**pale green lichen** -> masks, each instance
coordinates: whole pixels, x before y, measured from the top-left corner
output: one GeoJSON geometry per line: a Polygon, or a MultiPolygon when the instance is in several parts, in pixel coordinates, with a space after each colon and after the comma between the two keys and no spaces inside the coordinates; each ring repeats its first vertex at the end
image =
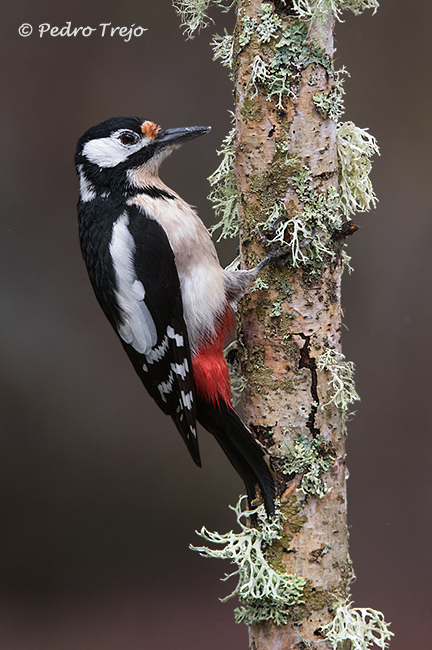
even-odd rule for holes
{"type": "Polygon", "coordinates": [[[239,47],[245,47],[255,35],[259,43],[270,46],[264,56],[256,55],[250,65],[251,73],[246,89],[255,97],[259,86],[267,95],[267,100],[276,101],[279,108],[283,108],[283,97],[287,95],[295,98],[300,84],[301,74],[310,64],[321,65],[331,74],[332,66],[330,58],[322,47],[314,42],[310,42],[307,26],[299,21],[292,21],[285,26],[270,3],[263,3],[260,16],[256,19],[245,16],[242,20],[242,31],[239,37],[239,47]]]}
{"type": "Polygon", "coordinates": [[[328,349],[316,359],[317,370],[329,373],[329,382],[331,393],[327,402],[323,404],[321,408],[324,409],[333,404],[342,411],[344,418],[348,415],[349,406],[360,399],[355,387],[354,378],[354,366],[353,362],[347,361],[342,353],[334,349],[328,349]]]}
{"type": "Polygon", "coordinates": [[[337,125],[336,131],[337,139],[337,152],[339,167],[339,190],[341,201],[341,208],[346,217],[358,211],[368,211],[371,205],[376,208],[377,199],[369,176],[371,169],[371,157],[375,154],[379,155],[379,148],[375,138],[365,129],[358,128],[353,122],[348,121],[337,125]]]}
{"type": "Polygon", "coordinates": [[[314,42],[310,42],[306,25],[300,22],[293,22],[283,28],[279,39],[274,48],[274,55],[268,63],[268,73],[263,85],[268,100],[277,101],[278,108],[283,108],[283,97],[286,95],[296,98],[301,79],[301,73],[310,65],[321,65],[330,74],[332,70],[332,64],[330,58],[323,48],[314,42]]]}
{"type": "Polygon", "coordinates": [[[189,38],[192,38],[195,31],[207,26],[209,19],[207,15],[207,11],[212,0],[173,0],[173,5],[180,17],[182,25],[185,29],[185,32],[189,38]]]}
{"type": "Polygon", "coordinates": [[[270,76],[267,67],[267,65],[259,55],[256,55],[253,60],[251,66],[251,73],[245,89],[246,92],[250,92],[250,89],[253,88],[253,92],[250,96],[254,97],[258,94],[258,86],[265,84],[267,79],[270,76]]]}
{"type": "Polygon", "coordinates": [[[351,264],[351,260],[352,260],[351,256],[348,255],[345,250],[341,250],[341,258],[342,268],[343,270],[347,270],[350,275],[354,270],[351,264]]]}
{"type": "Polygon", "coordinates": [[[260,43],[268,43],[271,39],[275,37],[278,30],[282,26],[282,21],[274,12],[274,8],[268,3],[263,3],[261,7],[261,14],[260,21],[256,28],[256,34],[260,43]]]}
{"type": "Polygon", "coordinates": [[[344,86],[344,75],[349,75],[345,68],[343,67],[339,70],[333,72],[332,79],[332,86],[330,90],[326,92],[314,95],[313,99],[315,107],[322,117],[331,119],[337,122],[345,111],[344,100],[345,91],[344,86]]]}
{"type": "Polygon", "coordinates": [[[214,35],[211,44],[213,51],[213,60],[220,60],[223,65],[231,69],[233,65],[234,47],[234,37],[230,34],[225,31],[223,36],[218,35],[214,35]]]}
{"type": "Polygon", "coordinates": [[[261,291],[270,289],[268,283],[263,280],[259,275],[250,289],[251,292],[261,291]]]}
{"type": "Polygon", "coordinates": [[[235,571],[225,576],[224,581],[237,575],[238,581],[233,591],[221,601],[225,601],[233,597],[238,597],[245,606],[236,611],[236,621],[248,623],[271,620],[278,625],[286,623],[289,615],[289,608],[303,602],[303,589],[307,580],[298,576],[279,573],[271,566],[267,558],[267,551],[273,542],[281,539],[284,534],[283,522],[284,516],[278,508],[272,518],[268,518],[263,506],[250,510],[242,510],[242,505],[246,497],[242,496],[233,510],[236,514],[237,521],[241,529],[240,533],[231,532],[224,534],[209,531],[204,527],[197,534],[208,542],[222,546],[221,550],[205,547],[190,547],[205,557],[227,559],[238,567],[235,571]],[[253,516],[256,521],[256,527],[248,527],[247,520],[253,516]]]}
{"type": "Polygon", "coordinates": [[[285,474],[302,474],[299,490],[305,495],[311,495],[321,498],[331,490],[324,482],[322,475],[330,469],[334,463],[334,461],[323,438],[319,436],[309,440],[307,436],[299,432],[294,441],[286,441],[284,445],[285,451],[285,464],[283,470],[285,474]]]}
{"type": "Polygon", "coordinates": [[[389,628],[389,624],[385,622],[383,614],[381,612],[368,608],[352,608],[350,603],[339,603],[336,610],[335,616],[329,624],[320,628],[320,632],[331,642],[333,650],[338,650],[346,642],[350,642],[350,650],[368,650],[374,645],[384,650],[388,647],[389,641],[393,635],[389,628]]]}
{"type": "Polygon", "coordinates": [[[241,20],[241,24],[242,28],[239,37],[239,45],[242,49],[251,42],[252,36],[256,33],[257,25],[257,21],[246,14],[241,20]]]}
{"type": "Polygon", "coordinates": [[[215,213],[220,218],[219,222],[212,226],[209,231],[213,234],[217,229],[222,229],[219,238],[236,237],[238,234],[238,215],[237,188],[234,169],[235,161],[235,149],[234,145],[235,133],[235,128],[233,128],[223,141],[221,149],[218,153],[222,157],[222,161],[216,170],[208,179],[210,184],[213,189],[208,198],[212,202],[215,213]]]}
{"type": "Polygon", "coordinates": [[[219,6],[223,11],[227,11],[236,4],[236,0],[227,3],[225,0],[173,0],[173,5],[179,15],[182,22],[182,26],[188,38],[193,38],[194,32],[207,26],[211,20],[208,16],[207,12],[211,4],[219,6]]]}
{"type": "Polygon", "coordinates": [[[300,19],[307,21],[313,20],[324,21],[331,12],[340,22],[342,12],[346,10],[350,10],[357,16],[367,9],[373,9],[375,13],[379,6],[378,0],[292,0],[292,7],[296,12],[300,19]]]}
{"type": "MultiPolygon", "coordinates": [[[[296,293],[296,289],[292,289],[291,283],[283,280],[274,284],[274,289],[278,291],[278,297],[273,303],[272,310],[270,314],[271,317],[277,317],[281,316],[282,312],[282,305],[285,301],[290,299],[292,295],[296,293]]],[[[288,318],[292,317],[292,314],[287,314],[288,318]]]]}
{"type": "Polygon", "coordinates": [[[258,224],[259,228],[270,233],[270,242],[286,246],[290,253],[290,264],[294,269],[301,265],[311,265],[319,268],[323,266],[327,257],[333,258],[335,254],[333,249],[332,234],[342,226],[342,219],[339,213],[340,199],[337,190],[330,186],[325,192],[314,189],[312,185],[312,171],[304,165],[302,170],[291,176],[291,183],[302,206],[297,213],[292,216],[288,213],[283,200],[277,201],[268,209],[266,221],[258,224]]]}
{"type": "Polygon", "coordinates": [[[326,257],[334,258],[334,253],[331,238],[333,233],[341,228],[342,220],[339,212],[340,200],[336,188],[330,187],[324,192],[312,188],[312,174],[309,168],[305,167],[302,171],[292,176],[292,184],[303,207],[302,212],[291,220],[291,240],[290,245],[292,250],[293,266],[298,266],[299,263],[321,266],[325,263],[326,257]],[[304,241],[310,242],[305,246],[304,241]]]}

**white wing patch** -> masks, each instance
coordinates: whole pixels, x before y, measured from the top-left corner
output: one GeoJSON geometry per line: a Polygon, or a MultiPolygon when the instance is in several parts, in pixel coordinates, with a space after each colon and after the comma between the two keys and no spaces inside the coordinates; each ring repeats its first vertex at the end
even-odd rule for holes
{"type": "Polygon", "coordinates": [[[143,285],[136,276],[133,263],[133,258],[135,250],[135,243],[128,227],[129,221],[127,216],[124,212],[113,225],[111,241],[109,247],[116,278],[116,298],[121,312],[122,322],[118,327],[118,332],[121,338],[138,352],[144,354],[148,353],[157,341],[157,334],[156,327],[150,312],[144,301],[145,290],[143,285]]]}

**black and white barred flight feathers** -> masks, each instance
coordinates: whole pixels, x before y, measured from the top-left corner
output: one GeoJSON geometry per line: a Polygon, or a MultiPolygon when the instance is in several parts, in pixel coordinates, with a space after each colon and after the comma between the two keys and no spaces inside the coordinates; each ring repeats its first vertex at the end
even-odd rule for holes
{"type": "Polygon", "coordinates": [[[82,252],[97,299],[119,338],[144,386],[163,411],[172,417],[195,462],[200,465],[196,420],[214,435],[245,484],[249,500],[255,499],[255,490],[258,483],[268,514],[274,511],[275,482],[265,460],[263,449],[234,411],[231,403],[229,374],[223,354],[223,342],[233,323],[232,310],[235,303],[258,273],[258,267],[249,271],[222,270],[208,232],[194,211],[159,179],[158,171],[161,161],[183,142],[208,132],[210,127],[193,127],[163,130],[152,122],[137,118],[111,118],[89,130],[79,139],[75,159],[80,181],[80,199],[78,204],[79,230],[82,252]]]}

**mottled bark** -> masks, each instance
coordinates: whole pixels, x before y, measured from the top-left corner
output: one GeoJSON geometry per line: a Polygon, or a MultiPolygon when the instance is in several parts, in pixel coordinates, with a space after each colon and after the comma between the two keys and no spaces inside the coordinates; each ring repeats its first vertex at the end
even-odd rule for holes
{"type": "MultiPolygon", "coordinates": [[[[328,372],[317,370],[317,358],[327,349],[341,350],[341,315],[340,290],[342,269],[340,245],[336,236],[334,242],[335,257],[328,256],[322,269],[304,265],[297,268],[270,266],[261,276],[269,288],[248,293],[240,306],[239,327],[240,355],[248,386],[244,394],[244,416],[247,423],[268,450],[277,479],[277,489],[287,521],[286,526],[287,537],[277,550],[279,566],[284,566],[288,574],[296,574],[307,579],[303,604],[292,607],[288,625],[276,626],[269,622],[253,624],[250,628],[250,650],[328,649],[332,646],[319,633],[320,626],[327,624],[334,617],[331,608],[337,596],[346,598],[351,571],[346,520],[344,414],[332,404],[323,409],[331,393],[328,372]],[[335,461],[323,477],[330,491],[321,498],[298,491],[301,475],[288,475],[283,471],[286,440],[294,440],[298,433],[306,434],[310,440],[321,435],[325,453],[335,461]]],[[[303,70],[296,99],[285,95],[282,109],[265,97],[267,93],[258,87],[255,95],[246,88],[251,72],[251,64],[256,54],[263,56],[263,45],[253,38],[235,60],[236,120],[237,131],[236,154],[236,175],[239,193],[241,257],[245,267],[250,267],[267,253],[256,229],[257,224],[266,220],[271,201],[283,201],[289,214],[301,213],[302,206],[289,178],[305,165],[312,171],[312,188],[324,193],[330,187],[337,188],[337,160],[334,122],[321,116],[314,107],[313,96],[329,90],[331,82],[325,68],[313,63],[303,70]],[[278,167],[277,146],[287,142],[290,162],[278,167]]],[[[308,37],[317,40],[332,58],[333,52],[333,20],[330,16],[326,24],[313,26],[308,37]]],[[[260,0],[239,0],[236,39],[241,32],[243,16],[259,16],[262,4],[260,0]]],[[[277,2],[274,9],[285,24],[293,20],[283,3],[277,2]]]]}

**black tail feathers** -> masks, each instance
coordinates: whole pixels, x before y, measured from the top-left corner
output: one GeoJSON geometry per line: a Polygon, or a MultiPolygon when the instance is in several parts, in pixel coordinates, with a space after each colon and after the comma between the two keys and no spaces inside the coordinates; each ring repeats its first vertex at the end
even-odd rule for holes
{"type": "Polygon", "coordinates": [[[198,399],[197,404],[197,419],[204,428],[213,434],[245,484],[249,505],[256,496],[256,483],[260,488],[268,516],[274,513],[275,486],[272,474],[264,459],[264,454],[251,433],[233,409],[221,400],[218,407],[198,399]]]}

